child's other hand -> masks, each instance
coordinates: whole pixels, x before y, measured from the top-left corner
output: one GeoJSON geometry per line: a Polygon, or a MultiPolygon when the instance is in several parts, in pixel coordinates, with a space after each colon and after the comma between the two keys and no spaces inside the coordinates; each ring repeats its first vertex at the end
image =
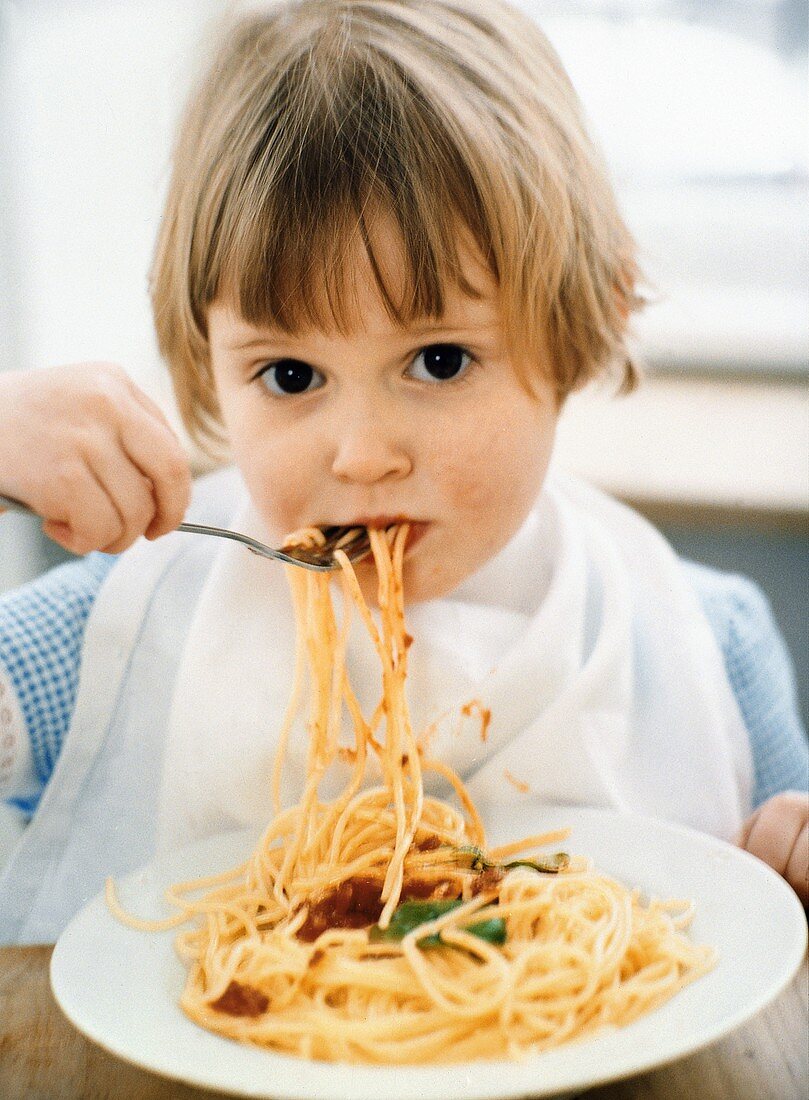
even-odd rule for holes
{"type": "Polygon", "coordinates": [[[183,448],[159,408],[133,384],[121,367],[96,363],[0,374],[0,492],[23,501],[44,519],[44,533],[70,551],[82,555],[96,549],[115,554],[127,548],[142,534],[151,539],[171,531],[183,520],[190,493],[190,470],[183,448]]]}
{"type": "Polygon", "coordinates": [[[805,906],[809,904],[809,794],[797,791],[786,791],[773,797],[757,808],[744,825],[738,842],[740,846],[755,855],[781,874],[794,889],[805,906]]]}

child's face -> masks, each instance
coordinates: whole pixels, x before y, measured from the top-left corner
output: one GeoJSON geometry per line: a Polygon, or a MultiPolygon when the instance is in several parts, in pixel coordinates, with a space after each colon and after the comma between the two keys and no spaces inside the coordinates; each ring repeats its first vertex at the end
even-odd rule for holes
{"type": "MultiPolygon", "coordinates": [[[[466,279],[483,294],[479,300],[450,289],[443,318],[403,330],[391,321],[383,306],[364,251],[358,262],[357,315],[361,320],[348,335],[317,330],[294,336],[246,324],[224,301],[209,308],[208,325],[213,371],[225,427],[251,496],[278,546],[290,531],[312,525],[386,524],[407,519],[413,524],[405,558],[404,588],[408,601],[430,600],[452,590],[500,550],[521,526],[539,491],[549,463],[558,411],[550,381],[537,382],[537,397],[527,393],[505,348],[494,281],[472,248],[462,252],[466,279]]],[[[399,256],[391,234],[383,251],[385,282],[394,284],[399,256]]],[[[376,604],[373,565],[361,563],[357,571],[366,599],[376,604]]],[[[550,376],[542,363],[536,375],[550,376]]]]}

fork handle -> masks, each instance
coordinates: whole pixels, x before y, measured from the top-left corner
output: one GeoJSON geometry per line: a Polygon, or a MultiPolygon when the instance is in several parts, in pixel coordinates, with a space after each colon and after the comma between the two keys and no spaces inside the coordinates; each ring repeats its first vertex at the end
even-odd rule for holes
{"type": "Polygon", "coordinates": [[[192,533],[208,535],[228,539],[240,543],[259,556],[319,572],[330,572],[337,568],[336,563],[331,565],[319,564],[297,558],[280,550],[270,547],[247,535],[231,530],[208,525],[184,522],[177,526],[177,530],[192,533]]]}
{"type": "MultiPolygon", "coordinates": [[[[271,548],[267,547],[248,536],[216,527],[188,522],[184,522],[178,525],[177,530],[192,533],[204,534],[231,539],[244,544],[250,549],[263,556],[285,561],[293,561],[288,556],[271,548]]],[[[27,505],[15,498],[0,494],[0,510],[31,515],[36,515],[35,511],[27,505]]]]}
{"type": "MultiPolygon", "coordinates": [[[[193,533],[205,534],[228,538],[244,543],[257,552],[270,556],[276,556],[275,552],[266,547],[247,536],[216,527],[184,522],[178,525],[177,530],[193,533]]],[[[35,511],[27,505],[15,498],[0,494],[0,508],[4,511],[35,515],[35,511]]],[[[279,559],[285,556],[278,554],[279,559]]]]}
{"type": "MultiPolygon", "coordinates": [[[[228,539],[241,543],[253,552],[263,557],[302,567],[314,571],[323,572],[332,571],[336,566],[319,564],[303,561],[266,545],[246,535],[225,529],[202,524],[183,522],[175,529],[182,532],[202,534],[228,539]]],[[[0,495],[0,511],[6,511],[32,515],[37,514],[31,508],[15,498],[0,495]]]]}
{"type": "Polygon", "coordinates": [[[283,561],[291,561],[288,555],[269,547],[245,534],[214,526],[187,522],[179,523],[177,530],[183,532],[202,534],[229,539],[242,544],[261,556],[283,561]]]}

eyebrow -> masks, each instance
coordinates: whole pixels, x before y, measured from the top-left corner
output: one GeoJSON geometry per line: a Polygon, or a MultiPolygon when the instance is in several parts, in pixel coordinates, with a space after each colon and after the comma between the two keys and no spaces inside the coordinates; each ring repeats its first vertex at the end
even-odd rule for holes
{"type": "Polygon", "coordinates": [[[268,335],[256,337],[236,344],[228,344],[230,350],[238,351],[247,350],[254,347],[267,345],[272,343],[274,338],[268,335]]]}
{"type": "MultiPolygon", "coordinates": [[[[493,327],[495,323],[477,323],[466,320],[459,320],[456,324],[437,323],[403,331],[401,335],[403,341],[409,341],[420,338],[430,334],[437,334],[449,332],[476,332],[487,331],[493,327]]],[[[244,351],[257,347],[271,345],[277,343],[283,343],[290,338],[284,333],[267,333],[267,334],[247,339],[238,343],[227,345],[231,351],[244,351]]]]}

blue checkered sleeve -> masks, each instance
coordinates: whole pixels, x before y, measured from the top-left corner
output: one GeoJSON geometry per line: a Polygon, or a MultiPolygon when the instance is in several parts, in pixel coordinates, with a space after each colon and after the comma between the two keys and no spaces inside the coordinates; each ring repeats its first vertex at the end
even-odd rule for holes
{"type": "Polygon", "coordinates": [[[688,572],[723,654],[728,677],[750,738],[754,770],[753,806],[757,806],[776,794],[789,789],[809,791],[809,742],[800,717],[794,668],[766,596],[756,584],[740,575],[719,572],[693,563],[687,563],[688,572]]]}
{"type": "MultiPolygon", "coordinates": [[[[13,687],[29,737],[36,776],[41,790],[51,775],[72,715],[77,690],[84,632],[89,614],[98,591],[115,558],[97,553],[54,569],[38,579],[0,597],[0,663],[13,687]]],[[[19,807],[32,813],[36,805],[19,807]]]]}

